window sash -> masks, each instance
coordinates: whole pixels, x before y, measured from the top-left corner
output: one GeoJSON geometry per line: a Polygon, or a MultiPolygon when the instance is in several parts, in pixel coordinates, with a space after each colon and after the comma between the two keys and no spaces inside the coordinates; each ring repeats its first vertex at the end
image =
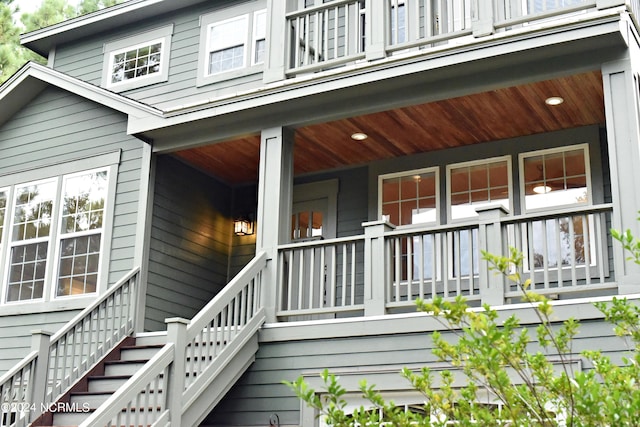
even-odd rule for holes
{"type": "Polygon", "coordinates": [[[140,80],[151,77],[154,77],[162,72],[162,62],[165,56],[164,47],[165,47],[164,38],[161,38],[116,50],[110,53],[108,82],[110,87],[136,80],[140,80]],[[118,79],[116,73],[122,74],[118,79]],[[119,65],[121,67],[116,70],[119,65]]]}
{"type": "Polygon", "coordinates": [[[4,271],[2,301],[7,304],[42,301],[81,294],[96,293],[98,288],[104,241],[104,228],[111,171],[109,166],[101,168],[74,173],[32,182],[15,184],[0,191],[0,201],[3,193],[6,200],[4,208],[0,202],[0,227],[10,231],[4,235],[6,253],[2,256],[4,271]],[[87,187],[87,179],[89,175],[96,177],[100,184],[87,187]],[[71,222],[72,228],[63,227],[71,217],[81,219],[71,222]],[[71,272],[62,270],[66,267],[63,261],[72,266],[71,272]],[[63,287],[64,282],[70,284],[73,279],[73,286],[63,287]],[[89,206],[81,206],[79,200],[83,200],[89,206]],[[63,246],[73,244],[71,251],[63,246]],[[98,199],[89,195],[98,193],[98,199]],[[68,191],[74,185],[76,191],[68,191]],[[47,225],[43,230],[41,223],[47,225]]]}
{"type": "Polygon", "coordinates": [[[439,179],[438,168],[427,168],[390,174],[380,175],[378,179],[379,196],[378,201],[378,211],[380,218],[384,218],[398,226],[422,224],[434,224],[438,222],[439,200],[439,179]]]}

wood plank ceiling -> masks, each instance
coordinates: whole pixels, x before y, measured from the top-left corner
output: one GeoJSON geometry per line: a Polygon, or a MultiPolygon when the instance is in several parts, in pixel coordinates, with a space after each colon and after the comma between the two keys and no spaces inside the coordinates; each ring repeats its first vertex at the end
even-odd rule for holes
{"type": "MultiPolygon", "coordinates": [[[[419,105],[407,107],[298,128],[295,133],[294,166],[296,175],[366,163],[377,160],[461,146],[594,124],[605,123],[602,79],[599,71],[561,78],[501,89],[419,105]],[[546,105],[544,100],[550,96],[562,96],[564,103],[553,107],[546,105]],[[369,137],[363,141],[354,141],[350,136],[356,132],[365,132],[369,137]]],[[[188,163],[231,184],[237,184],[256,181],[258,176],[260,135],[256,135],[173,153],[188,163]]]]}

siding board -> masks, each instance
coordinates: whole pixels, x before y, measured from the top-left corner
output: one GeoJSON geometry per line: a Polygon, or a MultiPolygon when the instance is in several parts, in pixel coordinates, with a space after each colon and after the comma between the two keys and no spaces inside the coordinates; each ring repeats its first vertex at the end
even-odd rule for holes
{"type": "Polygon", "coordinates": [[[227,284],[227,268],[231,243],[232,225],[230,212],[231,200],[231,188],[167,155],[156,158],[156,166],[149,262],[149,270],[146,301],[145,330],[164,330],[164,318],[178,316],[190,318],[227,284]]]}

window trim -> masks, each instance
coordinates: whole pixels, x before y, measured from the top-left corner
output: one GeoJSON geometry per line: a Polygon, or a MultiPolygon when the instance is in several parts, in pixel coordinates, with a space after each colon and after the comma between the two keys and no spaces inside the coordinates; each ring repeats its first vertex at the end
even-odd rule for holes
{"type": "Polygon", "coordinates": [[[520,193],[521,210],[523,214],[530,213],[536,213],[547,212],[558,209],[582,206],[593,206],[593,187],[591,173],[591,160],[588,143],[577,144],[564,146],[532,151],[524,152],[518,154],[518,166],[520,193]],[[524,169],[524,158],[533,157],[541,155],[552,154],[577,150],[582,149],[584,154],[585,164],[585,170],[587,189],[587,199],[586,203],[573,203],[557,205],[547,207],[527,209],[526,204],[526,199],[524,169]]]}
{"type": "MultiPolygon", "coordinates": [[[[255,52],[255,19],[257,15],[263,12],[265,13],[266,25],[268,29],[268,12],[262,3],[259,9],[253,4],[246,6],[241,6],[223,11],[219,10],[205,14],[200,16],[200,40],[198,54],[196,85],[198,87],[222,81],[245,76],[262,72],[264,67],[264,62],[256,63],[253,61],[255,52]],[[211,51],[209,47],[210,43],[209,39],[210,29],[216,25],[223,24],[243,17],[247,19],[247,33],[244,40],[244,63],[242,67],[211,74],[208,73],[209,55],[211,51]]],[[[266,31],[265,38],[268,34],[268,31],[266,31]]]]}
{"type": "Polygon", "coordinates": [[[55,179],[57,187],[55,203],[60,205],[55,207],[52,216],[56,235],[48,238],[53,247],[48,248],[45,284],[43,298],[37,299],[7,302],[8,265],[10,257],[10,242],[11,236],[6,234],[0,243],[0,316],[5,315],[60,311],[83,308],[98,295],[102,294],[107,289],[110,263],[112,230],[114,224],[116,188],[121,150],[85,158],[75,158],[63,163],[45,165],[41,168],[30,171],[21,171],[0,175],[0,190],[7,190],[7,205],[4,226],[6,230],[11,230],[16,187],[38,182],[55,179]],[[107,170],[107,191],[103,216],[101,251],[96,292],[74,296],[54,297],[57,280],[53,280],[57,274],[59,247],[59,216],[62,212],[61,197],[63,177],[91,172],[96,170],[107,170]]]}
{"type": "MultiPolygon", "coordinates": [[[[507,173],[509,197],[509,206],[507,207],[510,213],[513,213],[514,199],[513,201],[514,195],[512,160],[512,155],[504,155],[500,156],[463,162],[448,164],[446,166],[446,214],[448,223],[453,223],[468,222],[477,220],[477,216],[473,216],[454,219],[452,218],[451,189],[451,171],[456,168],[465,167],[470,167],[483,164],[496,163],[507,160],[507,173]]],[[[494,203],[497,205],[500,203],[496,202],[494,203]]],[[[488,202],[491,204],[495,202],[488,202]]]]}
{"type": "Polygon", "coordinates": [[[166,26],[143,32],[135,35],[120,39],[106,42],[103,47],[103,62],[101,86],[115,92],[119,92],[167,81],[168,79],[171,46],[171,42],[174,26],[171,24],[166,26]],[[111,83],[111,71],[113,63],[113,59],[116,54],[142,46],[156,43],[161,41],[160,72],[115,83],[111,83]]]}
{"type": "Polygon", "coordinates": [[[434,173],[435,177],[435,210],[436,216],[435,221],[431,221],[422,223],[402,225],[394,224],[397,229],[405,229],[421,227],[440,224],[440,210],[441,206],[440,181],[440,170],[439,166],[435,166],[431,167],[421,168],[409,170],[378,175],[377,208],[377,217],[382,220],[383,216],[382,212],[383,198],[383,180],[397,178],[426,173],[434,173]]]}

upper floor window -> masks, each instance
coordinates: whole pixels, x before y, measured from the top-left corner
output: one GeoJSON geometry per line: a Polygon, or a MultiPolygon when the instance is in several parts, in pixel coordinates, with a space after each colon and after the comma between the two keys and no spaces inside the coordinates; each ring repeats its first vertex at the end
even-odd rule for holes
{"type": "Polygon", "coordinates": [[[100,272],[100,255],[103,250],[103,235],[106,203],[108,196],[110,167],[48,178],[25,183],[18,183],[0,191],[0,241],[5,260],[0,266],[4,280],[3,300],[8,303],[39,300],[94,293],[98,291],[98,276],[100,272]]]}
{"type": "Polygon", "coordinates": [[[511,191],[510,156],[483,160],[480,162],[470,162],[448,166],[449,212],[450,220],[456,220],[478,216],[475,209],[492,204],[502,204],[506,209],[511,210],[511,191]]]}
{"type": "Polygon", "coordinates": [[[168,80],[169,57],[171,37],[173,30],[173,25],[165,27],[106,43],[104,47],[104,55],[102,85],[112,90],[121,91],[168,80]]]}
{"type": "Polygon", "coordinates": [[[199,61],[197,84],[201,85],[213,82],[221,78],[231,78],[259,71],[252,67],[263,63],[266,50],[266,10],[250,11],[246,7],[234,8],[229,11],[212,13],[201,17],[201,50],[199,61]],[[231,16],[231,12],[237,12],[231,16]]]}
{"type": "Polygon", "coordinates": [[[388,219],[390,223],[400,226],[405,225],[427,223],[435,223],[437,219],[438,186],[437,181],[437,168],[410,171],[394,174],[383,175],[379,177],[380,205],[380,215],[388,219]]]}

